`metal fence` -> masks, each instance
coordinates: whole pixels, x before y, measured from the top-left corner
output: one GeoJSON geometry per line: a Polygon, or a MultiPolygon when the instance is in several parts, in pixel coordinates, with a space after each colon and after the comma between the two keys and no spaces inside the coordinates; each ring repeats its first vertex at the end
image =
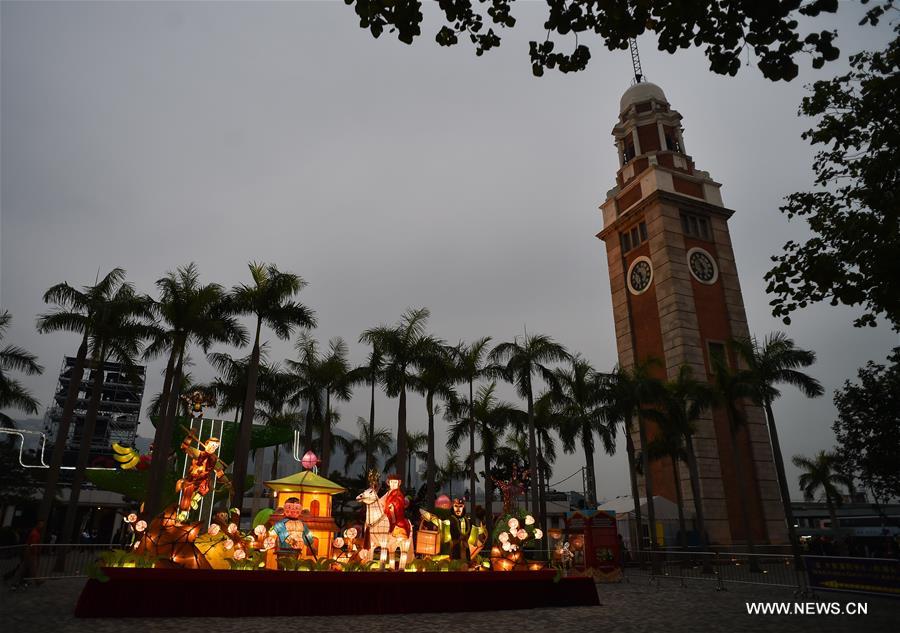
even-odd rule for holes
{"type": "Polygon", "coordinates": [[[32,579],[37,580],[85,576],[91,564],[96,561],[101,552],[121,547],[115,544],[44,544],[40,545],[21,545],[0,547],[0,575],[6,583],[16,579],[27,580],[32,579]]]}
{"type": "Polygon", "coordinates": [[[717,552],[701,551],[644,551],[640,552],[634,561],[626,565],[626,569],[641,570],[648,575],[649,582],[659,582],[663,579],[675,579],[684,584],[685,580],[697,580],[715,583],[716,590],[725,590],[727,584],[765,585],[792,588],[801,593],[807,592],[806,571],[796,567],[794,556],[772,553],[717,552]]]}

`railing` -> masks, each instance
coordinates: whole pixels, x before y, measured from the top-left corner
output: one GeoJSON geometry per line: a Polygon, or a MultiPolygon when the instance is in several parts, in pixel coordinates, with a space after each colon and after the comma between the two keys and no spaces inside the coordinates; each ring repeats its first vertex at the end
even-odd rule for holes
{"type": "Polygon", "coordinates": [[[117,544],[42,544],[40,545],[21,545],[0,547],[0,574],[6,583],[15,580],[39,580],[85,576],[92,563],[96,561],[101,552],[123,547],[117,544]]]}
{"type": "Polygon", "coordinates": [[[757,553],[659,550],[655,552],[643,551],[638,554],[637,559],[625,567],[632,569],[639,568],[648,573],[649,582],[658,582],[666,578],[680,580],[683,585],[686,579],[714,582],[717,590],[726,590],[726,583],[773,586],[793,588],[799,593],[806,593],[807,586],[805,569],[797,569],[793,556],[773,553],[757,553]]]}

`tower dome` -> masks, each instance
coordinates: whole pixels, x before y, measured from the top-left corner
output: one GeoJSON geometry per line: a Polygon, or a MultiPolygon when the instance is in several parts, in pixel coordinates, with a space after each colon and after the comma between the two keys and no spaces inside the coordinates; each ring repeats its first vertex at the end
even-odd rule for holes
{"type": "Polygon", "coordinates": [[[620,113],[624,113],[631,105],[653,99],[661,102],[668,103],[663,91],[658,85],[648,82],[639,82],[628,88],[622,96],[620,102],[620,113]]]}

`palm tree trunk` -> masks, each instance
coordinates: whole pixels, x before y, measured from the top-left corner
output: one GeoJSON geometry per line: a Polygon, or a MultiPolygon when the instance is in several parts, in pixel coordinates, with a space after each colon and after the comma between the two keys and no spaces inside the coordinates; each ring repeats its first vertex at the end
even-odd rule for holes
{"type": "Polygon", "coordinates": [[[678,464],[679,460],[674,456],[670,457],[672,466],[672,470],[675,487],[679,527],[679,544],[683,550],[687,550],[687,535],[684,511],[684,507],[682,487],[678,464]]]}
{"type": "Polygon", "coordinates": [[[637,468],[634,443],[630,429],[630,425],[626,424],[625,428],[626,442],[626,449],[629,465],[629,471],[631,488],[634,506],[635,524],[635,539],[633,547],[636,554],[640,553],[643,548],[642,537],[642,516],[639,491],[637,480],[637,468]]]}
{"type": "MultiPolygon", "coordinates": [[[[530,382],[527,387],[527,403],[529,442],[528,448],[529,462],[529,466],[533,474],[537,468],[538,476],[538,480],[540,477],[540,470],[537,458],[536,433],[532,391],[530,382]]],[[[538,488],[532,484],[531,489],[531,504],[532,512],[538,515],[538,523],[545,534],[547,531],[544,518],[538,511],[539,509],[538,488]]]]}
{"type": "Polygon", "coordinates": [[[538,477],[539,492],[538,496],[539,502],[539,512],[543,520],[543,526],[545,535],[547,531],[546,519],[547,515],[546,504],[546,463],[543,456],[543,452],[541,435],[538,434],[538,465],[539,479],[538,477]]]}
{"type": "Polygon", "coordinates": [[[307,409],[305,418],[304,439],[305,446],[303,452],[312,449],[313,425],[313,403],[311,399],[307,404],[307,409]]]}
{"type": "Polygon", "coordinates": [[[162,415],[157,421],[150,477],[144,508],[144,514],[147,518],[148,522],[163,510],[161,503],[162,494],[170,467],[172,447],[172,440],[175,429],[181,382],[183,371],[184,346],[176,342],[173,346],[173,354],[177,354],[177,362],[175,362],[167,392],[164,386],[165,405],[161,407],[162,415]]]}
{"type": "Polygon", "coordinates": [[[366,447],[366,466],[365,475],[367,476],[370,470],[374,468],[374,448],[371,441],[375,434],[375,379],[373,375],[371,382],[370,412],[369,415],[369,438],[370,440],[366,447]]]}
{"type": "Polygon", "coordinates": [[[589,425],[585,424],[582,429],[582,441],[585,458],[587,474],[587,496],[588,494],[587,504],[591,510],[595,509],[597,504],[596,486],[594,462],[594,453],[592,432],[589,425]]]}
{"type": "MultiPolygon", "coordinates": [[[[433,392],[429,389],[426,394],[426,406],[428,418],[427,454],[426,473],[426,496],[425,500],[427,504],[433,504],[435,497],[435,472],[436,468],[435,459],[435,441],[434,418],[433,392]]],[[[451,481],[451,491],[452,489],[452,479],[451,481]]]]}
{"type": "Polygon", "coordinates": [[[641,453],[643,472],[647,502],[650,544],[651,551],[658,550],[656,527],[652,474],[650,468],[650,464],[649,455],[647,449],[648,443],[645,424],[638,409],[637,415],[640,439],[642,448],[641,453]]]}
{"type": "MultiPolygon", "coordinates": [[[[482,448],[484,464],[485,482],[485,522],[487,533],[492,535],[493,525],[493,492],[494,490],[493,481],[490,474],[493,456],[489,446],[487,446],[483,443],[482,448]]],[[[488,433],[487,428],[484,433],[488,433]]]]}
{"type": "Polygon", "coordinates": [[[398,474],[407,473],[407,489],[410,486],[409,475],[407,467],[407,463],[406,410],[406,386],[404,383],[399,392],[397,435],[397,462],[396,466],[398,474]]]}
{"type": "Polygon", "coordinates": [[[88,346],[88,335],[86,331],[77,352],[74,364],[69,379],[69,384],[61,418],[54,443],[50,466],[47,472],[44,493],[38,512],[38,520],[43,526],[42,540],[47,528],[55,497],[75,405],[82,381],[88,346]]]}
{"type": "Polygon", "coordinates": [[[325,389],[326,403],[326,407],[325,418],[322,429],[321,436],[322,452],[321,467],[326,477],[328,476],[331,453],[331,420],[330,389],[325,389]]]}
{"type": "Polygon", "coordinates": [[[260,356],[260,341],[261,321],[258,317],[255,341],[247,371],[247,390],[239,430],[235,453],[233,469],[234,478],[233,482],[234,490],[234,498],[231,507],[236,507],[240,513],[243,508],[243,500],[245,487],[254,413],[260,356]]]}
{"type": "Polygon", "coordinates": [[[273,446],[273,461],[271,469],[271,480],[276,480],[278,477],[278,469],[279,463],[280,445],[273,446]]]}
{"type": "Polygon", "coordinates": [[[748,551],[750,555],[750,567],[751,571],[759,571],[758,562],[755,557],[755,547],[749,520],[749,516],[746,505],[746,500],[749,496],[744,475],[742,455],[738,448],[737,433],[733,419],[733,415],[726,405],[726,410],[729,426],[729,433],[735,468],[735,472],[738,488],[739,505],[741,516],[741,520],[748,551]]]}
{"type": "MultiPolygon", "coordinates": [[[[154,449],[160,446],[162,438],[162,432],[167,411],[175,366],[175,360],[177,353],[177,346],[173,340],[165,371],[164,383],[157,410],[154,437],[152,445],[154,449]]],[[[159,500],[165,469],[161,463],[155,463],[151,459],[148,475],[147,490],[144,501],[144,513],[150,517],[155,516],[159,510],[159,500]]]]}
{"type": "Polygon", "coordinates": [[[251,520],[255,518],[257,514],[262,507],[262,501],[264,490],[263,482],[264,476],[264,448],[260,447],[252,450],[252,454],[254,462],[254,477],[253,496],[251,504],[251,520]]]}
{"type": "Polygon", "coordinates": [[[690,481],[695,511],[695,515],[699,537],[699,543],[702,550],[708,549],[708,536],[705,524],[705,519],[701,495],[699,479],[699,472],[693,445],[693,439],[690,437],[686,443],[687,462],[690,476],[690,481]]]}
{"type": "Polygon", "coordinates": [[[771,401],[765,401],[765,409],[767,422],[776,470],[785,519],[787,523],[788,533],[796,568],[799,574],[804,567],[799,544],[799,540],[797,536],[784,467],[784,464],[772,408],[771,401]]]}
{"type": "MultiPolygon", "coordinates": [[[[96,360],[93,362],[92,389],[91,398],[85,418],[79,450],[68,501],[63,528],[60,537],[60,543],[69,543],[76,542],[74,531],[81,489],[84,481],[89,458],[104,381],[103,360],[96,360]]],[[[98,358],[103,359],[102,351],[98,358]]]]}
{"type": "Polygon", "coordinates": [[[470,470],[469,474],[470,502],[470,506],[471,516],[475,517],[476,497],[475,440],[475,435],[476,431],[474,415],[473,384],[473,380],[469,379],[469,436],[470,443],[469,450],[469,466],[470,470]]]}

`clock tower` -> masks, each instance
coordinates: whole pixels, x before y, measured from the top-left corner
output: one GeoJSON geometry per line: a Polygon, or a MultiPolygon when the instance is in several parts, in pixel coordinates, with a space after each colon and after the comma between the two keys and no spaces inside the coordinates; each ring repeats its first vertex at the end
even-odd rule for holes
{"type": "MultiPolygon", "coordinates": [[[[719,184],[697,168],[685,149],[680,114],[671,108],[661,88],[649,82],[637,82],[621,97],[619,118],[612,131],[619,159],[616,183],[601,206],[604,229],[597,235],[606,245],[619,364],[626,369],[650,357],[662,361],[652,370],[662,379],[673,379],[684,364],[690,367],[696,379],[711,380],[711,359],[719,355],[733,366],[736,361],[725,346],[729,339],[749,336],[749,332],[727,222],[734,212],[723,205],[719,184]]],[[[712,544],[728,545],[746,542],[740,501],[743,497],[754,543],[787,543],[787,533],[764,414],[759,407],[743,404],[745,424],[738,429],[737,442],[743,476],[743,490],[735,468],[727,418],[722,410],[707,411],[698,422],[694,440],[707,533],[712,544]]],[[[656,460],[650,465],[655,494],[676,501],[676,488],[671,461],[656,460]]],[[[678,465],[686,515],[693,514],[692,494],[687,466],[678,465]]],[[[646,421],[648,438],[656,434],[655,424],[646,421]]],[[[640,438],[635,428],[634,445],[640,450],[640,438]]],[[[639,488],[643,491],[643,478],[639,476],[639,488]]]]}

